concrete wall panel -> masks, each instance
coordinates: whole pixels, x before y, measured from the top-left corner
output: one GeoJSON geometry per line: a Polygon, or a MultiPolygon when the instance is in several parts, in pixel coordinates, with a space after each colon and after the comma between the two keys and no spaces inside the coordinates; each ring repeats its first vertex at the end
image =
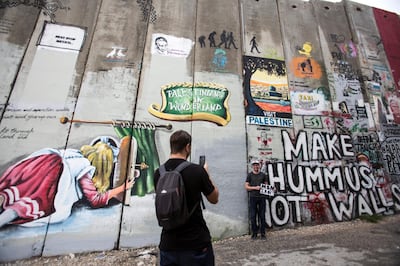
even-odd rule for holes
{"type": "Polygon", "coordinates": [[[123,226],[120,242],[122,247],[134,247],[158,243],[160,228],[155,218],[154,207],[154,186],[151,182],[153,173],[169,156],[169,137],[173,130],[183,129],[191,133],[191,123],[185,122],[191,119],[175,119],[161,109],[164,103],[163,89],[183,86],[184,90],[191,90],[191,86],[185,88],[186,84],[192,84],[193,78],[193,68],[195,33],[196,1],[177,1],[170,0],[166,1],[152,1],[156,19],[150,23],[147,32],[143,62],[144,67],[141,72],[137,103],[135,114],[135,121],[142,121],[162,126],[172,124],[172,131],[162,127],[153,129],[153,153],[141,156],[139,163],[146,163],[152,167],[144,170],[137,182],[136,187],[143,187],[143,192],[136,190],[137,194],[131,197],[130,206],[124,208],[123,226]]]}
{"type": "MultiPolygon", "coordinates": [[[[1,160],[1,170],[3,174],[7,168],[32,153],[47,147],[61,150],[65,145],[69,131],[69,127],[60,123],[60,116],[71,117],[76,99],[75,90],[80,87],[81,76],[86,60],[85,54],[89,49],[88,41],[91,37],[86,28],[93,28],[97,13],[98,1],[81,2],[69,3],[68,8],[58,5],[57,21],[47,13],[43,12],[37,21],[24,57],[7,107],[1,122],[1,129],[3,133],[0,146],[4,147],[1,160]],[[69,40],[67,46],[71,45],[75,42],[81,41],[84,49],[72,51],[64,48],[51,48],[42,40],[45,25],[58,26],[63,30],[74,28],[85,34],[85,38],[69,40]],[[34,102],[28,95],[38,100],[34,102]],[[52,20],[58,24],[47,23],[52,20]],[[88,15],[86,8],[92,11],[88,15]],[[45,101],[51,99],[56,101],[45,101]]],[[[52,220],[48,217],[36,220],[40,226],[25,231],[23,227],[19,227],[14,230],[7,228],[1,233],[6,235],[1,240],[11,244],[1,251],[12,255],[14,259],[28,257],[27,253],[37,255],[42,253],[44,249],[43,242],[47,229],[46,224],[52,220]],[[32,250],[21,248],[21,245],[30,246],[32,250]],[[15,237],[23,232],[24,238],[15,237]],[[25,252],[15,252],[15,250],[25,250],[25,252]]],[[[66,42],[68,37],[77,37],[69,32],[58,32],[54,30],[46,31],[53,40],[62,40],[66,42]]]]}
{"type": "Polygon", "coordinates": [[[369,120],[373,118],[367,116],[368,103],[365,105],[363,85],[360,74],[359,57],[359,50],[356,43],[353,42],[352,35],[348,22],[344,6],[342,3],[333,3],[322,1],[314,2],[315,13],[318,21],[321,46],[324,58],[324,64],[328,78],[330,91],[332,98],[332,114],[335,119],[337,132],[347,133],[348,134],[368,131],[370,126],[369,120]]]}
{"type": "Polygon", "coordinates": [[[353,33],[354,39],[357,40],[359,51],[359,63],[361,67],[362,83],[365,93],[366,103],[370,105],[371,111],[373,115],[370,120],[370,125],[380,130],[381,124],[385,123],[389,121],[399,120],[398,110],[394,115],[394,108],[392,111],[389,105],[390,100],[394,103],[398,103],[398,98],[394,92],[395,87],[386,56],[385,50],[383,46],[378,28],[375,20],[366,19],[367,16],[373,16],[373,9],[369,7],[354,3],[348,1],[346,8],[350,23],[350,27],[353,33]]]}
{"type": "MultiPolygon", "coordinates": [[[[127,175],[122,175],[131,168],[120,162],[122,150],[127,149],[127,153],[133,159],[131,143],[123,141],[122,136],[118,136],[111,121],[124,120],[124,127],[132,128],[132,124],[139,76],[145,38],[145,32],[141,30],[147,27],[147,21],[142,17],[141,10],[136,2],[116,1],[103,1],[99,11],[88,57],[85,71],[74,114],[73,121],[79,120],[83,122],[73,122],[69,137],[68,148],[77,149],[101,138],[106,135],[110,145],[115,140],[114,149],[114,170],[111,177],[111,188],[122,184],[127,175]],[[126,36],[137,36],[134,42],[129,41],[126,36]],[[120,168],[125,166],[125,170],[120,168]]],[[[43,253],[47,255],[61,254],[68,250],[104,250],[114,248],[118,243],[120,229],[122,205],[120,201],[124,202],[121,194],[118,203],[115,198],[110,200],[110,207],[102,209],[87,209],[84,205],[76,207],[68,224],[59,224],[50,226],[45,248],[43,253]],[[85,234],[84,241],[79,241],[80,245],[76,245],[76,237],[81,238],[85,234]],[[107,225],[102,234],[98,234],[98,228],[107,225]],[[61,236],[63,240],[63,245],[58,244],[61,236]],[[104,217],[98,220],[93,217],[104,217]],[[74,227],[74,233],[70,233],[74,227]]]]}
{"type": "MultiPolygon", "coordinates": [[[[335,130],[335,122],[332,113],[331,98],[324,60],[324,55],[323,51],[325,43],[320,40],[319,26],[319,18],[321,10],[315,8],[312,1],[307,2],[301,1],[277,1],[279,10],[286,64],[287,66],[292,110],[293,114],[293,127],[294,131],[288,130],[281,132],[281,139],[283,146],[283,158],[281,162],[287,162],[288,158],[287,147],[288,137],[294,143],[301,142],[302,137],[312,139],[315,134],[324,134],[335,130]]],[[[289,220],[275,218],[280,208],[273,209],[275,201],[271,201],[271,215],[273,224],[288,224],[293,225],[299,222],[307,224],[326,222],[332,220],[326,208],[314,208],[314,202],[310,201],[305,202],[303,197],[312,198],[319,194],[316,187],[304,190],[299,198],[299,204],[287,204],[291,214],[289,220]]],[[[303,154],[284,164],[291,167],[292,173],[286,168],[287,182],[290,182],[290,175],[298,176],[296,172],[299,167],[312,167],[324,169],[327,165],[315,160],[311,160],[303,154]]],[[[283,189],[281,181],[275,185],[279,191],[285,195],[286,200],[290,201],[292,189],[283,189]]],[[[276,178],[275,174],[269,167],[268,172],[270,176],[276,178]]],[[[311,153],[312,146],[311,141],[307,147],[311,153]]],[[[332,161],[330,165],[336,164],[332,161]]],[[[316,197],[318,201],[323,200],[316,197]]],[[[322,16],[326,15],[325,11],[322,16]]]]}
{"type": "MultiPolygon", "coordinates": [[[[251,117],[260,121],[277,118],[287,121],[293,122],[287,73],[287,66],[285,63],[280,23],[277,3],[273,1],[243,1],[241,6],[243,19],[243,41],[246,55],[243,59],[244,71],[244,91],[246,107],[246,115],[248,119],[251,117]],[[274,92],[281,93],[275,95],[274,92]]],[[[283,152],[281,142],[280,133],[283,128],[278,125],[270,125],[261,122],[251,123],[247,121],[247,130],[248,163],[254,158],[262,159],[264,163],[283,159],[283,152]]],[[[251,171],[250,166],[247,171],[251,171]]]]}
{"type": "MultiPolygon", "coordinates": [[[[225,120],[221,123],[211,121],[204,116],[198,121],[192,122],[192,133],[194,140],[192,151],[192,160],[197,163],[200,155],[205,155],[211,176],[214,182],[218,186],[220,193],[220,199],[218,205],[206,204],[205,216],[210,228],[213,238],[218,239],[234,235],[235,231],[246,233],[247,215],[247,205],[244,197],[238,195],[244,195],[243,187],[246,170],[246,165],[243,161],[246,155],[245,144],[245,132],[243,110],[243,100],[241,74],[241,29],[240,20],[237,19],[240,15],[238,2],[226,0],[220,1],[206,0],[208,1],[198,1],[197,11],[196,32],[197,40],[195,48],[194,84],[199,87],[198,92],[215,91],[226,92],[230,94],[225,101],[229,116],[221,116],[225,120]],[[204,45],[199,41],[201,37],[205,38],[204,45]]],[[[197,112],[207,113],[208,108],[205,104],[211,97],[198,96],[193,99],[199,107],[197,112]]],[[[223,107],[222,99],[214,99],[214,106],[223,107]]]]}
{"type": "Polygon", "coordinates": [[[237,60],[237,55],[240,55],[241,50],[240,25],[240,21],[238,20],[239,12],[237,2],[232,3],[227,1],[220,1],[216,3],[210,3],[209,1],[201,2],[199,1],[197,13],[197,21],[201,24],[197,24],[196,38],[197,38],[196,48],[200,48],[205,51],[200,53],[196,53],[195,61],[198,71],[209,71],[233,73],[238,73],[238,71],[241,67],[240,60],[237,60]],[[210,53],[209,51],[214,51],[214,53],[210,53]],[[201,38],[203,41],[199,42],[201,38]]]}
{"type": "Polygon", "coordinates": [[[392,72],[394,80],[394,83],[398,91],[400,88],[400,53],[398,48],[400,44],[400,35],[398,30],[400,26],[400,19],[398,14],[393,13],[378,9],[373,8],[374,17],[378,27],[382,41],[392,72]]]}
{"type": "Polygon", "coordinates": [[[292,105],[293,109],[293,114],[298,115],[316,114],[325,115],[331,111],[329,89],[323,64],[323,58],[320,46],[317,23],[311,2],[297,1],[282,1],[278,3],[285,55],[286,63],[288,67],[288,74],[292,105]],[[310,108],[316,108],[318,112],[307,110],[310,108]]]}

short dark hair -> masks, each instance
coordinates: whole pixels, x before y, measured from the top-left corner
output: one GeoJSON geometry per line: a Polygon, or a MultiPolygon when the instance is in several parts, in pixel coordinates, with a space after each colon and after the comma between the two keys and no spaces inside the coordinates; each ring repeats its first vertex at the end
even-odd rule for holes
{"type": "Polygon", "coordinates": [[[187,132],[183,130],[177,130],[179,131],[175,131],[170,137],[170,145],[171,153],[176,153],[180,152],[184,150],[187,144],[191,144],[191,135],[187,132]]]}
{"type": "Polygon", "coordinates": [[[168,42],[166,38],[161,36],[159,38],[158,36],[155,40],[155,44],[156,43],[159,41],[163,41],[168,42]]]}

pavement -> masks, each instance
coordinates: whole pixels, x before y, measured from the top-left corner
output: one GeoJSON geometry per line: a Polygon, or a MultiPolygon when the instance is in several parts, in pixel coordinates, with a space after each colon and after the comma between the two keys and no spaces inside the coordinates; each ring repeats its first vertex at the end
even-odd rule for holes
{"type": "Polygon", "coordinates": [[[233,240],[222,241],[215,243],[216,261],[217,265],[285,265],[384,265],[400,265],[400,215],[384,217],[377,223],[358,220],[313,226],[303,227],[296,229],[287,229],[267,233],[267,240],[251,240],[249,236],[240,237],[233,240]]]}
{"type": "MultiPolygon", "coordinates": [[[[383,216],[377,223],[359,219],[347,222],[341,222],[311,226],[300,226],[296,228],[268,231],[266,240],[259,239],[253,240],[248,235],[221,240],[213,243],[216,265],[252,266],[267,265],[273,266],[300,265],[368,265],[400,265],[400,215],[383,216]]],[[[136,265],[140,266],[157,265],[158,248],[154,247],[146,247],[138,249],[117,250],[79,254],[70,254],[62,256],[48,257],[40,257],[12,262],[4,265],[136,265]]]]}

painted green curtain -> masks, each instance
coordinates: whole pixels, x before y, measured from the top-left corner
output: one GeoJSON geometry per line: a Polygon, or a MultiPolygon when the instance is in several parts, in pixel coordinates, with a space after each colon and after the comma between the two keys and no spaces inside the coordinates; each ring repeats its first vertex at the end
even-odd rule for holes
{"type": "Polygon", "coordinates": [[[150,126],[143,125],[143,126],[134,127],[130,127],[114,126],[114,130],[119,138],[122,138],[126,136],[130,136],[135,138],[138,144],[138,148],[136,160],[136,164],[141,165],[139,164],[145,163],[149,168],[141,169],[140,176],[136,181],[132,190],[131,195],[142,196],[146,194],[154,192],[154,181],[153,176],[154,172],[160,165],[158,153],[156,148],[155,139],[155,128],[150,126]]]}

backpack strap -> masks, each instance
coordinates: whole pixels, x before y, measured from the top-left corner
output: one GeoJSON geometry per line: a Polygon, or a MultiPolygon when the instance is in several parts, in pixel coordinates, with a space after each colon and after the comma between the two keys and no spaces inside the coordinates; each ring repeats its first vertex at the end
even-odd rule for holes
{"type": "Polygon", "coordinates": [[[161,164],[163,165],[160,165],[159,169],[160,175],[161,177],[166,171],[165,164],[161,164]]]}
{"type": "MultiPolygon", "coordinates": [[[[180,172],[190,165],[191,163],[187,161],[184,161],[175,168],[176,171],[180,172]]],[[[201,204],[202,208],[205,209],[206,209],[203,199],[203,198],[202,194],[201,197],[200,201],[195,204],[193,208],[190,212],[189,216],[191,216],[199,204],[201,204]]],[[[165,170],[165,167],[164,168],[165,170]]]]}
{"type": "MultiPolygon", "coordinates": [[[[180,172],[190,165],[191,163],[187,161],[185,161],[181,163],[173,170],[180,172]]],[[[159,168],[160,176],[164,174],[166,171],[165,164],[161,164],[159,168]]]]}
{"type": "Polygon", "coordinates": [[[191,163],[187,161],[185,161],[183,162],[176,167],[175,170],[176,171],[180,172],[190,165],[191,163]]]}

